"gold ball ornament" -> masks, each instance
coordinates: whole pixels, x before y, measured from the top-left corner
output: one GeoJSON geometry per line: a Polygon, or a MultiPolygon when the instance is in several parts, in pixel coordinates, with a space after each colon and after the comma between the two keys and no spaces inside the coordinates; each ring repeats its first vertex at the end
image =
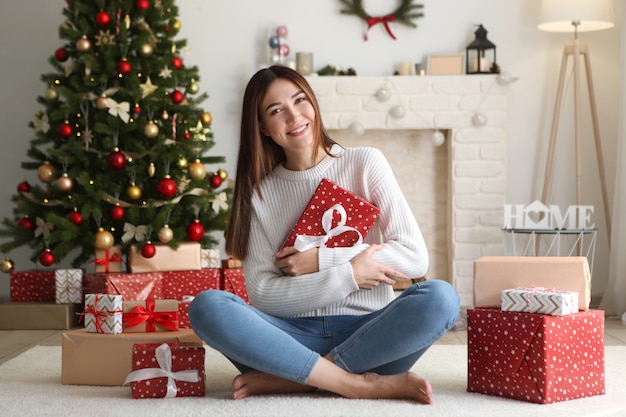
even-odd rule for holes
{"type": "Polygon", "coordinates": [[[228,178],[228,174],[227,171],[221,168],[219,168],[216,173],[223,181],[227,179],[228,178]]]}
{"type": "Polygon", "coordinates": [[[84,35],[80,38],[80,39],[76,41],[76,49],[80,52],[88,52],[91,48],[92,45],[90,40],[84,35]]]}
{"type": "Polygon", "coordinates": [[[109,249],[114,245],[114,239],[113,235],[109,232],[100,227],[96,233],[94,243],[96,249],[104,250],[109,249]]]}
{"type": "Polygon", "coordinates": [[[64,193],[68,193],[72,190],[73,186],[73,180],[69,177],[67,173],[63,173],[61,177],[59,177],[57,181],[57,185],[60,191],[64,193]]]}
{"type": "Polygon", "coordinates": [[[50,183],[56,179],[57,175],[57,170],[49,161],[45,161],[38,169],[38,177],[42,182],[46,183],[50,183]]]}
{"type": "Polygon", "coordinates": [[[151,44],[147,43],[140,45],[139,50],[139,54],[143,57],[149,57],[153,54],[154,50],[151,44]]]}
{"type": "Polygon", "coordinates": [[[126,193],[129,198],[133,200],[138,200],[140,199],[142,195],[142,191],[140,187],[134,184],[130,186],[127,189],[126,193]]]}
{"type": "Polygon", "coordinates": [[[96,108],[101,111],[108,111],[108,109],[107,102],[108,98],[106,95],[102,95],[97,98],[96,97],[95,104],[96,108]]]}
{"type": "Polygon", "coordinates": [[[182,26],[180,21],[177,19],[176,19],[172,22],[171,27],[172,29],[177,32],[181,29],[182,26]]]}
{"type": "Polygon", "coordinates": [[[196,94],[198,93],[200,88],[199,87],[198,83],[194,80],[191,80],[191,81],[187,88],[187,92],[191,94],[196,94]]]}
{"type": "Polygon", "coordinates": [[[203,125],[206,126],[210,125],[210,124],[212,120],[212,115],[208,112],[204,111],[200,116],[200,120],[203,125]]]}
{"type": "Polygon", "coordinates": [[[59,96],[58,91],[53,87],[51,87],[47,89],[44,94],[44,98],[49,102],[53,102],[57,100],[59,96]]]}
{"type": "Polygon", "coordinates": [[[13,260],[7,257],[0,264],[0,270],[4,273],[10,273],[14,271],[15,265],[13,260]]]}
{"type": "Polygon", "coordinates": [[[155,138],[158,136],[159,132],[159,128],[156,123],[152,122],[154,121],[149,121],[144,127],[144,135],[148,138],[155,138]]]}
{"type": "Polygon", "coordinates": [[[199,159],[196,159],[193,163],[189,164],[188,168],[188,172],[190,176],[194,179],[199,180],[201,180],[205,178],[207,174],[206,167],[201,163],[199,159]]]}
{"type": "Polygon", "coordinates": [[[158,237],[159,241],[163,243],[167,243],[169,242],[173,239],[174,235],[173,231],[172,230],[168,225],[164,225],[159,231],[158,233],[158,237]]]}
{"type": "Polygon", "coordinates": [[[180,169],[184,169],[188,167],[188,161],[184,156],[180,156],[177,161],[177,167],[180,169]]]}

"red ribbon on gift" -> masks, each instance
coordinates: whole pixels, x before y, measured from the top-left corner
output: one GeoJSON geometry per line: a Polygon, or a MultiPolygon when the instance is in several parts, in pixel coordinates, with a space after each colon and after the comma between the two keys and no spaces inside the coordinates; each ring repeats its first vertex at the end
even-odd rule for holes
{"type": "Polygon", "coordinates": [[[126,327],[135,327],[141,325],[142,323],[146,323],[146,332],[156,332],[156,324],[168,330],[173,331],[178,330],[178,312],[155,312],[155,300],[146,300],[145,302],[146,306],[136,306],[129,312],[123,314],[123,322],[126,327]]]}
{"type": "Polygon", "coordinates": [[[365,39],[367,42],[368,37],[367,33],[371,27],[379,23],[383,24],[387,32],[392,39],[396,40],[396,38],[389,27],[389,23],[395,21],[395,15],[388,15],[381,17],[370,17],[366,20],[368,25],[365,35],[365,39]]]}
{"type": "Polygon", "coordinates": [[[102,323],[106,321],[111,314],[122,312],[122,310],[112,310],[114,311],[98,310],[97,308],[99,295],[97,293],[93,304],[87,304],[83,312],[79,314],[79,318],[78,323],[81,323],[85,315],[90,314],[94,316],[96,329],[96,333],[105,333],[102,327],[102,323]]]}
{"type": "Polygon", "coordinates": [[[109,249],[105,249],[105,258],[97,258],[89,262],[94,262],[96,265],[101,266],[105,265],[105,273],[109,273],[109,264],[112,262],[122,263],[122,259],[121,256],[117,253],[111,256],[109,256],[109,249]]]}

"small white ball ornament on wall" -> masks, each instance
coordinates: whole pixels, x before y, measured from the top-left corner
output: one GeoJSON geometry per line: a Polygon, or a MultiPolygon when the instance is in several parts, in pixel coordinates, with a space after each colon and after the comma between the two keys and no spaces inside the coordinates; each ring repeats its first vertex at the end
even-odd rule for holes
{"type": "Polygon", "coordinates": [[[485,115],[481,113],[475,113],[472,118],[472,124],[477,127],[481,127],[486,125],[488,120],[486,115],[485,115]]]}
{"type": "Polygon", "coordinates": [[[438,131],[440,130],[435,130],[431,135],[431,142],[433,146],[438,147],[442,145],[445,141],[445,137],[442,132],[438,131]]]}
{"type": "Polygon", "coordinates": [[[361,136],[365,133],[365,129],[361,123],[357,122],[353,122],[350,126],[350,130],[353,135],[356,136],[361,136]]]}
{"type": "Polygon", "coordinates": [[[377,90],[376,94],[376,98],[382,102],[384,102],[390,99],[392,95],[390,91],[386,88],[382,87],[377,90]]]}
{"type": "Polygon", "coordinates": [[[395,105],[397,106],[393,106],[390,110],[390,115],[395,118],[398,119],[402,118],[406,115],[406,111],[404,107],[400,105],[395,105]]]}

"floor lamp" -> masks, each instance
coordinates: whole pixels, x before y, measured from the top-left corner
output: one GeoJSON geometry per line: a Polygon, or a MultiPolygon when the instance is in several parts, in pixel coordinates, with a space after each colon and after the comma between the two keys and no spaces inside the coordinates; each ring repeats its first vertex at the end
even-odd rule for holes
{"type": "Polygon", "coordinates": [[[607,231],[610,246],[611,223],[605,174],[598,122],[597,109],[592,79],[588,44],[578,40],[578,32],[593,31],[607,29],[613,27],[613,17],[611,0],[542,0],[540,12],[540,21],[538,28],[542,30],[556,32],[574,32],[574,40],[565,44],[562,59],[555,107],[553,119],[541,202],[546,203],[552,172],[552,165],[564,89],[566,70],[569,58],[573,58],[574,105],[576,176],[576,204],[581,206],[582,154],[580,84],[581,68],[580,57],[584,58],[588,92],[595,143],[596,152],[601,184],[607,231]]]}

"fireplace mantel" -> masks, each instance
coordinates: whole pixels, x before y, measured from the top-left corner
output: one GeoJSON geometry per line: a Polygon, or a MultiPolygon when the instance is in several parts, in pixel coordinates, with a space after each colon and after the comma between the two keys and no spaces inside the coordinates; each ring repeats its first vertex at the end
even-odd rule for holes
{"type": "MultiPolygon", "coordinates": [[[[360,76],[312,76],[307,78],[315,92],[322,110],[322,117],[327,130],[359,132],[373,130],[446,132],[448,152],[448,171],[447,226],[448,278],[460,293],[463,307],[472,307],[473,261],[481,256],[503,254],[502,224],[506,190],[506,148],[505,135],[507,86],[500,85],[494,75],[463,76],[394,76],[382,77],[360,76]]],[[[388,141],[396,135],[386,135],[388,141]]]]}

